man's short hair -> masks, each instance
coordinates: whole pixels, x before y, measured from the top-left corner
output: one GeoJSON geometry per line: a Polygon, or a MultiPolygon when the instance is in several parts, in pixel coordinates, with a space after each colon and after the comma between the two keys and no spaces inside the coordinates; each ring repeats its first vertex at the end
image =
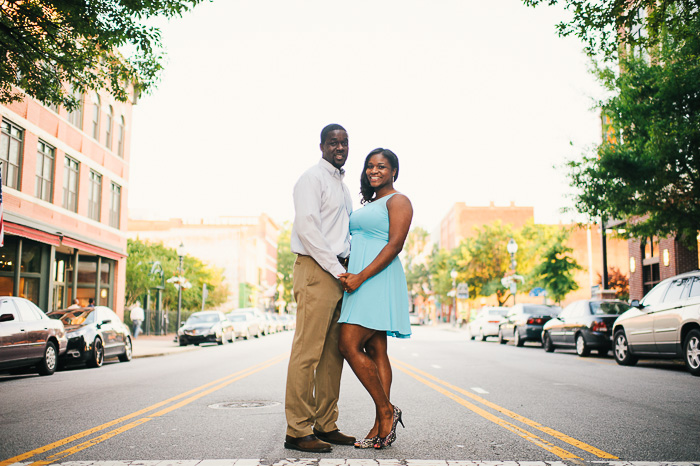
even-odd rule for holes
{"type": "Polygon", "coordinates": [[[329,133],[336,130],[342,130],[347,132],[344,127],[338,124],[329,124],[322,129],[321,136],[321,144],[323,144],[329,133]]]}

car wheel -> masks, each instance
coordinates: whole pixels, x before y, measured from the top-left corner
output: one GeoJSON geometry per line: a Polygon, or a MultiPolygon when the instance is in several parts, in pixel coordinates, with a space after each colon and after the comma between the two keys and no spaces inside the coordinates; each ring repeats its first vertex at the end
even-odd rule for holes
{"type": "Polygon", "coordinates": [[[585,339],[582,334],[578,333],[576,337],[576,351],[579,356],[584,357],[588,356],[590,353],[590,349],[587,344],[586,345],[585,339]]]}
{"type": "Polygon", "coordinates": [[[486,341],[486,337],[487,338],[483,332],[483,329],[480,329],[479,336],[480,341],[486,341]]]}
{"type": "Polygon", "coordinates": [[[700,376],[700,330],[696,329],[691,330],[686,338],[684,346],[684,354],[687,367],[690,373],[695,376],[700,376]]]}
{"type": "Polygon", "coordinates": [[[235,335],[233,331],[234,330],[232,330],[229,335],[229,340],[227,340],[231,343],[233,343],[235,339],[235,335]]]}
{"type": "Polygon", "coordinates": [[[475,338],[475,337],[472,333],[470,329],[468,327],[467,331],[467,335],[468,339],[473,341],[475,338]]]}
{"type": "Polygon", "coordinates": [[[261,333],[260,329],[258,328],[256,335],[256,338],[260,338],[262,334],[261,333]]]}
{"type": "Polygon", "coordinates": [[[131,338],[127,337],[125,344],[124,353],[122,353],[119,357],[119,361],[123,362],[127,362],[131,361],[132,357],[132,343],[131,338]]]}
{"type": "Polygon", "coordinates": [[[618,364],[623,365],[632,365],[636,364],[637,360],[635,356],[630,353],[628,342],[626,338],[625,332],[623,330],[619,330],[615,333],[614,340],[614,352],[615,358],[618,364]]]}
{"type": "Polygon", "coordinates": [[[43,376],[51,375],[55,372],[57,365],[57,352],[55,344],[52,342],[47,342],[42,360],[37,364],[37,369],[39,374],[43,376]]]}
{"type": "Polygon", "coordinates": [[[102,366],[104,361],[104,348],[102,340],[99,337],[94,340],[93,345],[92,357],[87,362],[87,366],[97,368],[102,366]]]}
{"type": "Polygon", "coordinates": [[[517,347],[521,347],[523,346],[525,341],[521,336],[519,331],[518,328],[514,328],[514,342],[517,347]]]}
{"type": "Polygon", "coordinates": [[[245,340],[249,340],[251,337],[250,331],[249,328],[246,332],[246,333],[244,337],[245,340]]]}
{"type": "Polygon", "coordinates": [[[544,332],[543,337],[543,348],[546,352],[550,353],[555,351],[555,347],[551,340],[551,338],[548,332],[544,332]]]}
{"type": "Polygon", "coordinates": [[[217,345],[224,345],[226,343],[226,339],[224,334],[222,333],[221,337],[220,338],[216,340],[217,345]]]}
{"type": "Polygon", "coordinates": [[[188,345],[187,341],[181,338],[179,340],[179,346],[186,346],[188,345]]]}
{"type": "Polygon", "coordinates": [[[506,344],[507,340],[504,339],[502,330],[500,329],[499,328],[498,335],[498,343],[501,344],[506,344]]]}

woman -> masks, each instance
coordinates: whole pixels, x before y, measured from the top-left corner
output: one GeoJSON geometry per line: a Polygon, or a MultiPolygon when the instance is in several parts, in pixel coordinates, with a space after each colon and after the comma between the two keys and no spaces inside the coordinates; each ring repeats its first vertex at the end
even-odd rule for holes
{"type": "Polygon", "coordinates": [[[348,273],[339,275],[345,291],[340,318],[341,328],[339,344],[340,351],[374,401],[376,412],[374,425],[365,438],[355,443],[356,448],[383,448],[388,446],[396,439],[396,428],[399,421],[403,425],[401,410],[391,404],[389,400],[392,377],[391,365],[387,353],[387,335],[407,339],[411,333],[408,311],[408,296],[405,275],[398,255],[402,249],[409,230],[413,212],[412,206],[408,198],[394,189],[393,182],[397,179],[399,168],[398,160],[395,154],[387,149],[378,148],[372,151],[366,158],[361,178],[361,191],[363,208],[352,213],[350,219],[350,229],[352,237],[351,252],[348,273]]]}

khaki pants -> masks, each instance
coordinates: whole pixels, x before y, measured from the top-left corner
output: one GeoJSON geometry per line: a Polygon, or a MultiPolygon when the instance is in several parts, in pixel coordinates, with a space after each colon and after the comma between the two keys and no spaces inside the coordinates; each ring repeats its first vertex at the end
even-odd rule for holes
{"type": "Polygon", "coordinates": [[[312,434],[312,428],[325,432],[329,432],[337,429],[338,410],[337,406],[343,362],[338,346],[340,328],[339,319],[343,293],[340,282],[316,263],[311,257],[299,255],[295,262],[293,272],[293,291],[297,306],[297,320],[288,369],[285,404],[285,411],[288,425],[286,434],[297,438],[312,434]]]}

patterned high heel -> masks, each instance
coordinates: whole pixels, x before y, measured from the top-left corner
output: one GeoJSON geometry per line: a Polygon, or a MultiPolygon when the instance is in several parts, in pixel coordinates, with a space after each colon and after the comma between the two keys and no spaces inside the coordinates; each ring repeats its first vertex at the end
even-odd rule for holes
{"type": "Polygon", "coordinates": [[[402,412],[397,406],[393,406],[394,409],[393,416],[392,428],[390,432],[387,436],[383,438],[378,436],[376,439],[374,446],[375,449],[381,449],[390,446],[396,439],[396,431],[398,423],[401,422],[402,427],[406,428],[402,420],[402,412]]]}
{"type": "Polygon", "coordinates": [[[376,442],[377,442],[379,438],[378,436],[370,438],[366,438],[359,440],[354,443],[354,447],[357,448],[362,449],[373,448],[376,442]]]}

